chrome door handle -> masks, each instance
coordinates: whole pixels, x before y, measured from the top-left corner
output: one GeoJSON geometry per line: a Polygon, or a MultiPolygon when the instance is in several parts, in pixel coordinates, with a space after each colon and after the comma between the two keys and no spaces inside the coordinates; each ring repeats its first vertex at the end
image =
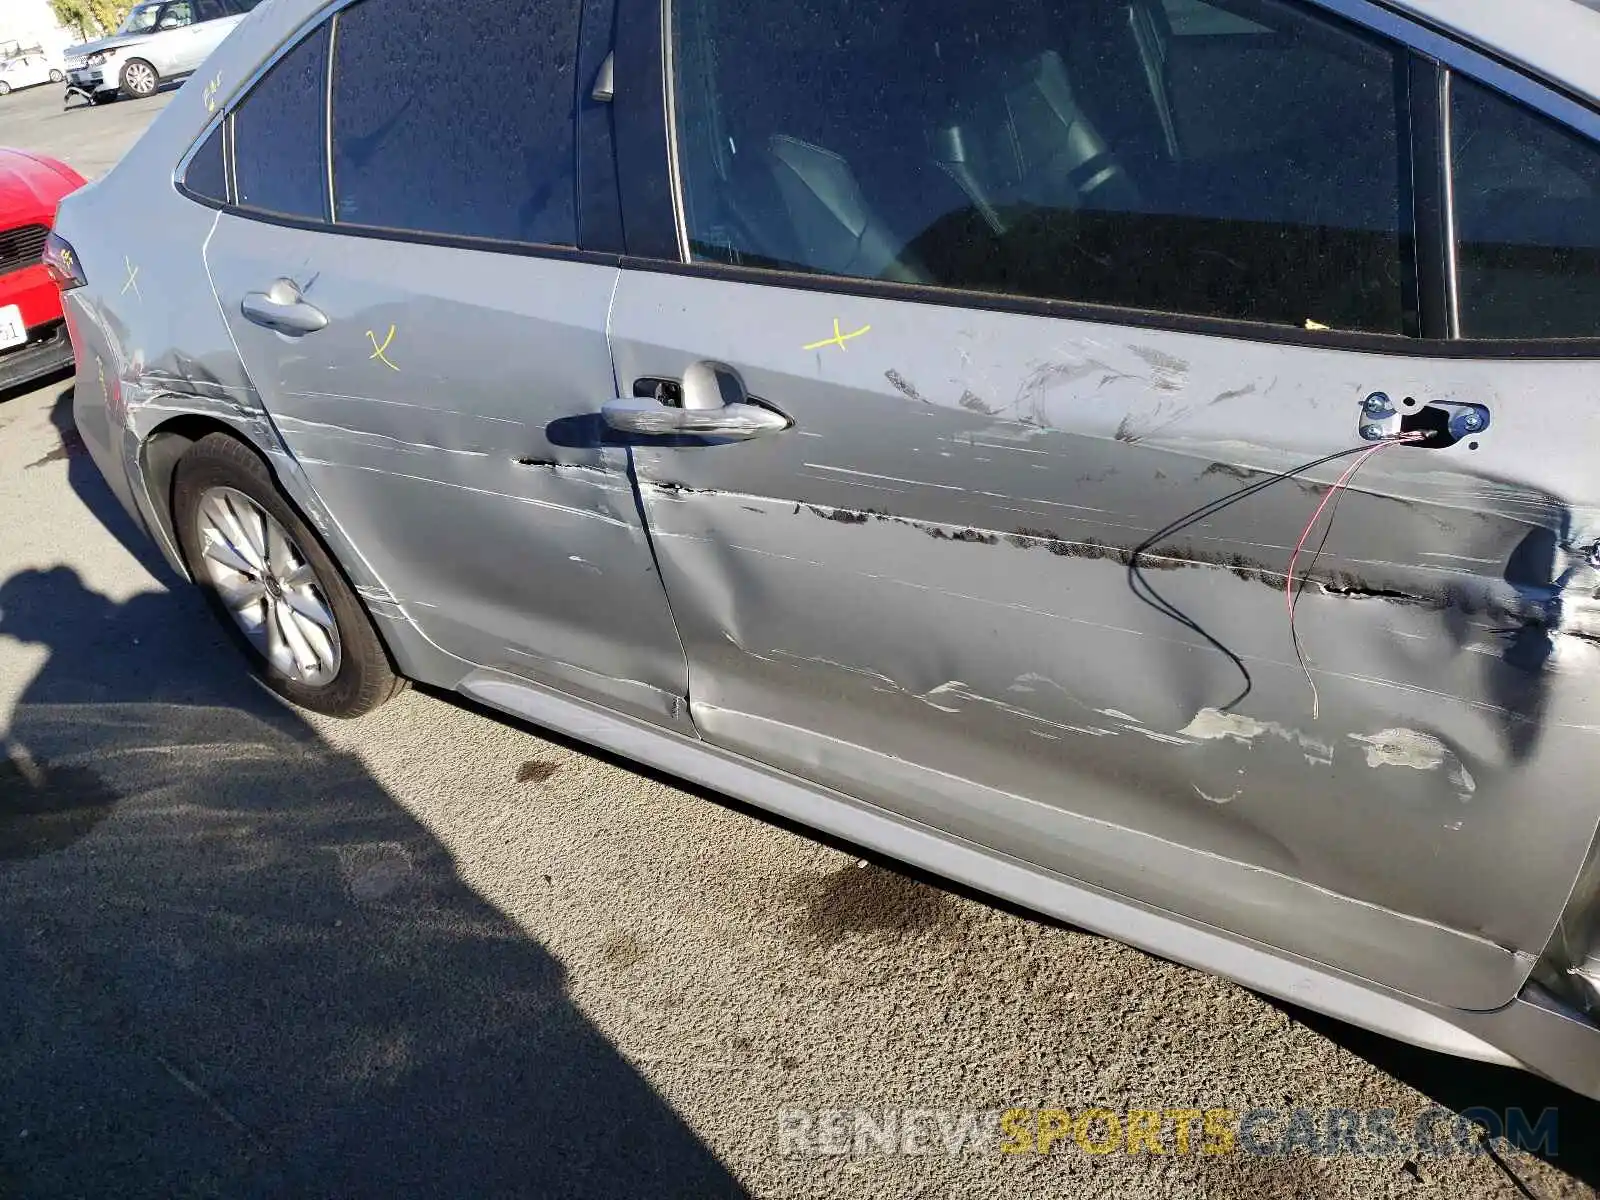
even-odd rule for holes
{"type": "Polygon", "coordinates": [[[292,280],[278,279],[266,292],[251,292],[246,294],[241,304],[241,311],[245,318],[258,325],[289,336],[299,336],[324,329],[330,321],[323,312],[303,299],[299,288],[292,280]]]}
{"type": "Polygon", "coordinates": [[[677,388],[679,404],[666,404],[654,397],[616,398],[602,405],[602,417],[608,427],[619,432],[647,435],[688,435],[743,440],[787,430],[794,422],[780,412],[752,400],[736,370],[726,364],[704,361],[690,365],[677,388]]]}
{"type": "Polygon", "coordinates": [[[742,440],[785,430],[793,424],[788,418],[772,410],[747,402],[736,402],[714,409],[695,409],[668,407],[650,399],[618,398],[603,404],[602,415],[608,427],[616,431],[644,435],[693,435],[742,440]]]}

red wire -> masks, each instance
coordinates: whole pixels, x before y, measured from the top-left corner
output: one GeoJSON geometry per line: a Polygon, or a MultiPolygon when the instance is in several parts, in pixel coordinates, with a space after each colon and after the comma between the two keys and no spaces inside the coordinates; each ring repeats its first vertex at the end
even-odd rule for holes
{"type": "Polygon", "coordinates": [[[1406,434],[1378,443],[1359,455],[1323,497],[1304,529],[1291,556],[1286,579],[1285,592],[1290,634],[1300,665],[1312,690],[1313,702],[1313,720],[1319,717],[1320,699],[1315,683],[1300,647],[1295,627],[1295,618],[1298,595],[1294,590],[1295,571],[1299,557],[1327,506],[1337,496],[1341,494],[1362,466],[1377,454],[1396,445],[1422,439],[1420,434],[1406,434]]]}

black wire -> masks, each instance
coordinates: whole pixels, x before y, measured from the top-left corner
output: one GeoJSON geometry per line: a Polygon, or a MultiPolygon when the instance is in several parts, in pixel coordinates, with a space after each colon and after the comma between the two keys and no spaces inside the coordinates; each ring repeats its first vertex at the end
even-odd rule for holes
{"type": "Polygon", "coordinates": [[[1495,1147],[1493,1138],[1485,1136],[1483,1140],[1483,1144],[1493,1160],[1527,1200],[1542,1200],[1539,1196],[1529,1188],[1520,1176],[1500,1154],[1495,1147]]]}
{"type": "Polygon", "coordinates": [[[1254,683],[1242,659],[1156,591],[1140,571],[1138,559],[1157,543],[1184,530],[1233,504],[1306,471],[1369,450],[1372,445],[1366,444],[1333,453],[1254,483],[1202,506],[1157,531],[1132,551],[1128,563],[1129,587],[1137,597],[1196,634],[1229,659],[1239,671],[1244,681],[1243,689],[1225,705],[1220,706],[1222,712],[1229,711],[1249,696],[1254,683]]]}

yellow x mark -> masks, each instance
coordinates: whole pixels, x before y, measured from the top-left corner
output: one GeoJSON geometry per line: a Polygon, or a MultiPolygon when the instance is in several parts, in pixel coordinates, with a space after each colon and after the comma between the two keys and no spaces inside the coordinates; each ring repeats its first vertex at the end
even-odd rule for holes
{"type": "Polygon", "coordinates": [[[367,331],[367,335],[374,347],[374,352],[368,359],[379,359],[391,369],[397,371],[401,370],[393,362],[388,359],[385,353],[394,338],[396,332],[396,328],[392,323],[381,346],[378,343],[378,339],[372,330],[367,331]]]}
{"type": "Polygon", "coordinates": [[[847,334],[841,332],[839,318],[834,318],[833,323],[833,335],[828,338],[803,346],[803,350],[814,350],[831,345],[838,345],[841,351],[848,351],[845,343],[849,340],[859,337],[870,331],[871,325],[865,325],[856,331],[847,334]]]}

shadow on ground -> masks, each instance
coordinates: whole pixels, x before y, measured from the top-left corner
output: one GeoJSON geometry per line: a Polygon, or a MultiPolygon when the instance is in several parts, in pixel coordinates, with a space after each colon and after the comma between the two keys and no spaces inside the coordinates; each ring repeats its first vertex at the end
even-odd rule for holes
{"type": "Polygon", "coordinates": [[[5,387],[0,387],[0,406],[40,389],[45,388],[55,383],[63,383],[71,384],[73,376],[73,369],[68,367],[39,378],[5,387]]]}
{"type": "MultiPolygon", "coordinates": [[[[247,676],[195,593],[147,594],[119,604],[86,588],[72,570],[20,571],[0,581],[0,647],[43,647],[49,656],[12,711],[0,718],[0,822],[0,1080],[0,1195],[699,1196],[741,1194],[714,1156],[565,996],[563,966],[460,881],[448,853],[350,757],[335,751],[247,676]]],[[[74,489],[103,518],[126,520],[82,453],[68,453],[74,489]]]]}
{"type": "Polygon", "coordinates": [[[1600,1125],[1600,1105],[1542,1078],[1520,1070],[1468,1060],[1424,1050],[1299,1007],[1264,997],[1292,1018],[1457,1114],[1469,1108],[1485,1108],[1503,1115],[1520,1108],[1532,1124],[1549,1108],[1557,1110],[1555,1145],[1530,1150],[1561,1171],[1593,1187],[1600,1188],[1600,1142],[1592,1135],[1600,1125]]]}
{"type": "Polygon", "coordinates": [[[168,585],[175,585],[180,581],[150,539],[116,499],[94,462],[75,426],[73,411],[74,387],[69,385],[58,396],[49,414],[60,440],[60,445],[30,466],[37,467],[62,459],[67,463],[69,487],[107,532],[156,579],[168,585]]]}

